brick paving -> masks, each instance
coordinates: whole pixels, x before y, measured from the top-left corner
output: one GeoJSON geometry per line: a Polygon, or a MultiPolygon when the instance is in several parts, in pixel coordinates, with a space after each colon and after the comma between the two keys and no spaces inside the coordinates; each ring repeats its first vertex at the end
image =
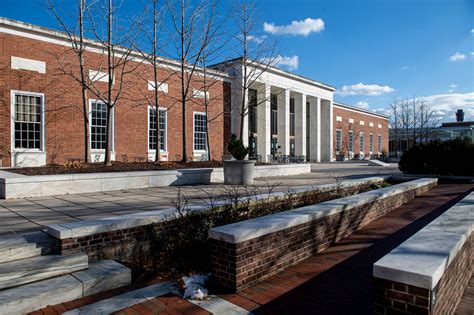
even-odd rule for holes
{"type": "MultiPolygon", "coordinates": [[[[0,200],[0,234],[6,234],[12,231],[21,233],[40,230],[46,226],[52,224],[91,220],[133,213],[164,209],[171,207],[177,193],[177,187],[156,187],[158,188],[140,189],[67,195],[46,197],[0,200]]],[[[256,191],[263,193],[267,192],[271,186],[274,191],[285,191],[290,187],[320,184],[333,183],[339,178],[343,179],[367,177],[398,172],[397,168],[391,167],[387,168],[367,166],[367,162],[354,162],[348,163],[312,164],[312,173],[292,176],[261,178],[255,180],[256,191]]],[[[216,196],[224,194],[226,187],[221,184],[182,186],[182,191],[188,198],[190,204],[197,204],[209,200],[208,195],[216,196]]]]}
{"type": "MultiPolygon", "coordinates": [[[[373,293],[372,264],[389,252],[462,198],[474,188],[473,184],[443,184],[436,187],[381,218],[375,220],[335,245],[276,275],[268,278],[236,294],[217,294],[222,298],[256,314],[371,314],[373,293]]],[[[209,314],[206,311],[172,294],[168,294],[134,306],[116,313],[122,314],[209,314]]],[[[457,314],[473,314],[474,306],[474,298],[473,279],[457,310],[457,314]]],[[[60,306],[69,309],[93,302],[81,300],[65,303],[60,306]]],[[[36,312],[36,314],[59,314],[58,305],[36,312]]],[[[109,292],[88,298],[92,301],[105,298],[113,294],[109,292]]]]}

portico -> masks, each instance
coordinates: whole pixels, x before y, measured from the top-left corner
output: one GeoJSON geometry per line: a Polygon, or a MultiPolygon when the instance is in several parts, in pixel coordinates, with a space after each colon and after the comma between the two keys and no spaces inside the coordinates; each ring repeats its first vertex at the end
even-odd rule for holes
{"type": "MultiPolygon", "coordinates": [[[[331,161],[332,153],[332,136],[333,132],[332,115],[332,108],[334,87],[272,67],[264,72],[250,86],[247,91],[243,91],[241,84],[232,84],[232,109],[231,132],[240,135],[241,119],[243,119],[242,141],[249,146],[251,155],[259,155],[264,162],[268,161],[272,156],[279,155],[294,157],[300,157],[304,156],[307,160],[316,162],[331,161]],[[246,93],[244,109],[242,109],[242,93],[246,93]]],[[[239,59],[235,61],[221,64],[215,67],[234,75],[237,80],[241,79],[238,75],[241,65],[239,59]]]]}

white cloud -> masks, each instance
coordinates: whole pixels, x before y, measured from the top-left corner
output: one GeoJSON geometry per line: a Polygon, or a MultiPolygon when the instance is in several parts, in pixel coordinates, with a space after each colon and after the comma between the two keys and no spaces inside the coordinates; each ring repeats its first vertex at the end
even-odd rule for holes
{"type": "Polygon", "coordinates": [[[268,37],[265,35],[258,36],[248,35],[247,38],[248,41],[252,41],[258,44],[260,44],[264,42],[264,40],[268,37]]]}
{"type": "Polygon", "coordinates": [[[360,101],[355,104],[355,106],[365,109],[368,109],[369,107],[369,105],[367,101],[365,100],[361,101],[360,101]]]}
{"type": "Polygon", "coordinates": [[[296,21],[292,21],[291,24],[278,26],[273,23],[269,23],[265,22],[263,26],[265,31],[272,34],[277,35],[298,35],[307,36],[313,32],[317,33],[322,31],[325,27],[324,21],[320,18],[314,19],[310,18],[306,18],[305,20],[296,21]]]}
{"type": "Polygon", "coordinates": [[[449,57],[450,60],[454,62],[456,61],[460,61],[465,60],[466,56],[464,54],[457,52],[455,54],[449,57]]]}
{"type": "Polygon", "coordinates": [[[392,87],[386,85],[382,86],[375,84],[370,84],[368,85],[361,83],[351,85],[349,86],[345,85],[340,89],[335,92],[343,96],[352,95],[360,95],[375,96],[384,94],[389,93],[395,91],[392,87]]]}
{"type": "Polygon", "coordinates": [[[295,55],[290,57],[291,56],[287,56],[277,55],[272,61],[272,63],[276,66],[282,66],[288,69],[289,70],[295,70],[298,68],[299,64],[299,60],[298,56],[295,55]]]}
{"type": "Polygon", "coordinates": [[[406,66],[402,66],[401,69],[402,70],[406,71],[409,70],[416,70],[416,67],[414,66],[410,66],[404,65],[406,66]]]}
{"type": "Polygon", "coordinates": [[[470,33],[473,34],[474,34],[474,28],[472,29],[471,29],[470,33]]]}
{"type": "Polygon", "coordinates": [[[470,55],[474,57],[474,52],[470,52],[470,55]]]}
{"type": "Polygon", "coordinates": [[[468,93],[462,93],[440,94],[428,96],[424,98],[428,105],[435,111],[435,115],[445,121],[455,121],[455,113],[457,109],[463,109],[465,113],[465,120],[474,120],[474,92],[470,92],[468,93]]]}
{"type": "Polygon", "coordinates": [[[452,83],[454,84],[450,84],[449,87],[452,88],[457,88],[458,86],[459,85],[452,83]]]}

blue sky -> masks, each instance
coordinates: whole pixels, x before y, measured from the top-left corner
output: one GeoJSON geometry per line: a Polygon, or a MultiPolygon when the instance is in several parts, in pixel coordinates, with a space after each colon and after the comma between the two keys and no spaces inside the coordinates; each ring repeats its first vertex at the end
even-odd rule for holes
{"type": "MultiPolygon", "coordinates": [[[[470,0],[351,0],[330,0],[326,1],[304,0],[256,0],[260,20],[256,28],[256,34],[277,41],[282,63],[280,67],[339,88],[334,100],[382,112],[396,98],[423,96],[433,106],[441,120],[454,120],[454,109],[464,108],[468,119],[474,120],[474,1],[470,0]]],[[[41,0],[23,1],[20,7],[17,0],[2,0],[1,15],[7,17],[48,27],[55,27],[55,21],[46,10],[41,0]]],[[[122,10],[130,14],[138,13],[142,1],[123,0],[122,10]]],[[[227,11],[231,1],[223,0],[220,10],[227,11]]],[[[65,0],[65,7],[75,3],[71,0],[65,0]]]]}

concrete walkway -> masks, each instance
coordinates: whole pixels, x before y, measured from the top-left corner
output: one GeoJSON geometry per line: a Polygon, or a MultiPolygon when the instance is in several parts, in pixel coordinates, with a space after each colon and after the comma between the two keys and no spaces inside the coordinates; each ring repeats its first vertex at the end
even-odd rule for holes
{"type": "MultiPolygon", "coordinates": [[[[441,184],[381,218],[377,219],[333,246],[278,274],[262,281],[236,294],[218,294],[219,298],[224,299],[232,304],[255,314],[372,314],[373,292],[372,269],[373,263],[410,237],[462,198],[474,188],[473,184],[441,184]]],[[[171,292],[169,293],[126,308],[115,314],[210,314],[205,310],[171,292]]],[[[99,301],[124,292],[123,290],[116,291],[49,307],[33,314],[56,314],[99,301]]],[[[474,303],[472,296],[472,288],[468,288],[459,306],[457,314],[472,314],[474,303]]]]}
{"type": "MultiPolygon", "coordinates": [[[[162,209],[171,207],[178,193],[178,187],[160,187],[155,188],[68,195],[51,197],[31,198],[7,200],[0,200],[0,235],[13,231],[21,233],[39,230],[50,224],[72,222],[84,220],[93,220],[101,218],[162,209]]],[[[397,168],[392,167],[388,168],[367,166],[367,162],[331,163],[312,164],[312,173],[292,176],[262,178],[255,180],[255,187],[250,190],[264,193],[271,189],[275,191],[286,191],[290,187],[294,187],[329,183],[333,183],[338,179],[361,178],[398,172],[397,168]]],[[[209,200],[209,196],[216,196],[225,194],[228,187],[220,184],[212,185],[184,186],[180,190],[187,196],[189,204],[196,204],[209,200]]]]}

